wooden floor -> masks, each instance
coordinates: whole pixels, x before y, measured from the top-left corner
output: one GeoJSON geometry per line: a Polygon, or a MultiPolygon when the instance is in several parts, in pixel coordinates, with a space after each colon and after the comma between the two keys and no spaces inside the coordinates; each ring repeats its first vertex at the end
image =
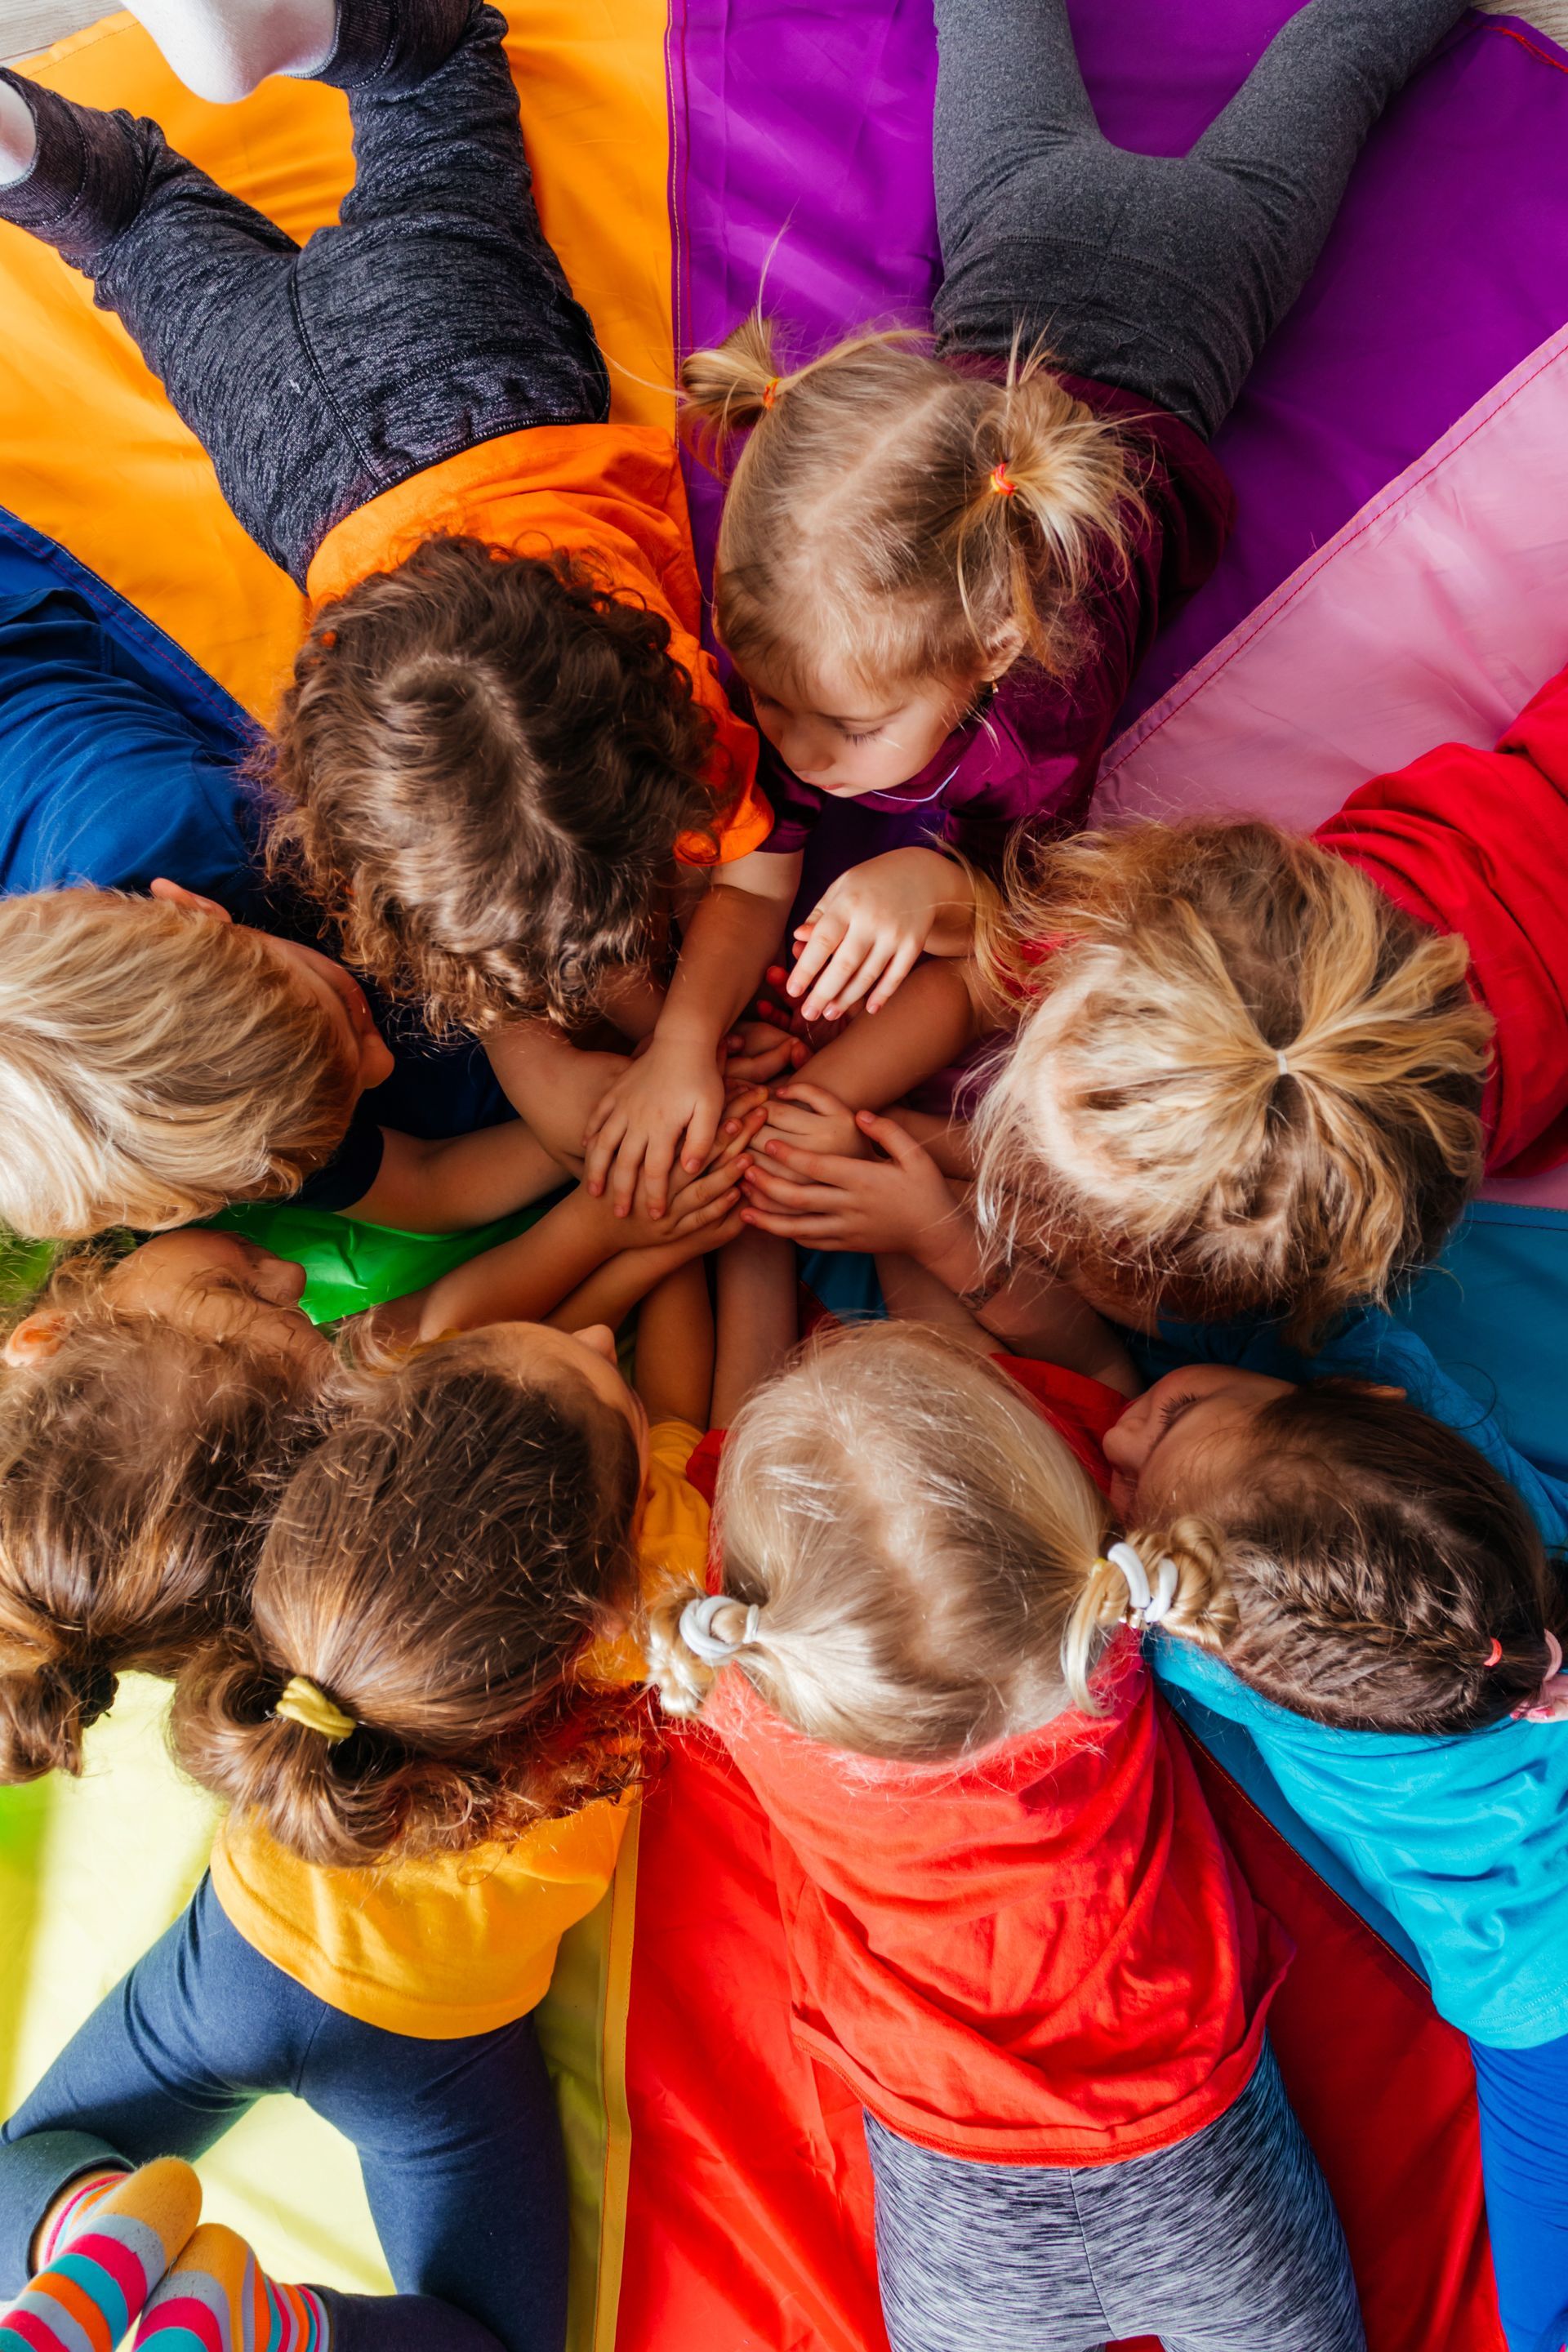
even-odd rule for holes
{"type": "MultiPolygon", "coordinates": [[[[106,13],[101,0],[0,0],[0,62],[23,58],[106,13]]],[[[1511,13],[1530,22],[1568,47],[1568,0],[1479,0],[1494,13],[1511,13]]]]}

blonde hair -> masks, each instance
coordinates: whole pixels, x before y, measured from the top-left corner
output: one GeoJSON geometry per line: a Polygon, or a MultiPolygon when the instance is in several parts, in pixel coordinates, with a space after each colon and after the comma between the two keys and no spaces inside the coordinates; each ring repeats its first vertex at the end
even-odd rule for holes
{"type": "Polygon", "coordinates": [[[197,1781],[260,1823],[282,1846],[314,1864],[365,1867],[389,1856],[466,1849],[624,1790],[641,1776],[637,1696],[593,1689],[584,1680],[584,1658],[608,1612],[631,1606],[640,1463],[628,1424],[574,1373],[544,1385],[516,1377],[479,1333],[413,1351],[390,1370],[343,1368],[331,1391],[337,1423],[302,1464],[279,1501],[254,1572],[247,1626],[197,1653],[178,1683],[171,1728],[176,1758],[197,1781]],[[310,1719],[279,1703],[300,1682],[311,1686],[310,1719]],[[350,1727],[342,1738],[324,1737],[319,1723],[341,1719],[350,1727]]]}
{"type": "Polygon", "coordinates": [[[1359,870],[1306,840],[1263,823],[1145,824],[1040,847],[1027,874],[1015,870],[1006,919],[980,942],[982,975],[1023,1020],[977,1115],[980,1216],[998,1258],[1022,1246],[1042,1249],[1099,1300],[1203,1319],[1261,1311],[1287,1316],[1289,1336],[1310,1339],[1354,1300],[1381,1300],[1407,1271],[1433,1257],[1482,1176],[1479,1107],[1493,1023],[1466,989],[1467,947],[1409,919],[1359,870]]]}
{"type": "Polygon", "coordinates": [[[1075,610],[1097,570],[1117,566],[1140,499],[1121,436],[1068,393],[1038,356],[1013,357],[1004,381],[942,363],[910,333],[859,332],[794,370],[779,359],[773,323],[757,311],[716,348],[692,352],[680,370],[686,412],[707,455],[722,464],[737,435],[750,434],[731,478],[717,545],[714,612],[718,633],[740,667],[807,685],[825,649],[868,683],[922,677],[975,678],[998,658],[1026,654],[1056,674],[1074,668],[1083,650],[1075,610]]]}
{"type": "Polygon", "coordinates": [[[118,1309],[98,1289],[107,1262],[100,1255],[71,1259],[55,1274],[46,1298],[68,1318],[54,1353],[0,1371],[0,1781],[23,1782],[51,1769],[80,1772],[83,1734],[113,1700],[116,1675],[129,1670],[171,1675],[207,1639],[239,1618],[271,1496],[315,1430],[313,1381],[286,1357],[200,1339],[178,1325],[118,1309]]]}
{"type": "Polygon", "coordinates": [[[226,1202],[287,1195],[339,1146],[352,1114],[355,1084],[328,1014],[257,935],[175,905],[86,887],[8,897],[0,905],[0,1223],[35,1239],[82,1239],[122,1223],[142,1231],[169,1227],[214,1213],[226,1202]]]}
{"type": "MultiPolygon", "coordinates": [[[[847,1328],[815,1343],[745,1406],[730,1434],[720,1472],[715,1525],[730,1611],[716,1612],[715,1635],[739,1644],[733,1663],[776,1713],[806,1736],[868,1756],[923,1762],[954,1759],[1047,1722],[1070,1706],[1095,1712],[1094,1673],[1130,1602],[1126,1580],[1101,1558],[1111,1520],[1108,1505],[1068,1444],[1005,1373],[932,1328],[893,1322],[847,1328]]],[[[683,1610],[703,1589],[692,1583],[660,1598],[645,1630],[652,1677],[669,1713],[700,1713],[716,1676],[681,1633],[683,1610]]],[[[1210,1582],[1194,1567],[1166,1622],[1198,1627],[1210,1606],[1210,1582]]]]}

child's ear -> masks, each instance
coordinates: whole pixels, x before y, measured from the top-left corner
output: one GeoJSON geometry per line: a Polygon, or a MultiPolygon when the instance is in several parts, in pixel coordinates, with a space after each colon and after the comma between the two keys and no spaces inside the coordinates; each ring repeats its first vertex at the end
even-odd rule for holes
{"type": "Polygon", "coordinates": [[[1007,623],[991,641],[987,649],[985,661],[980,674],[980,683],[993,683],[1003,676],[1016,664],[1025,648],[1023,633],[1015,623],[1007,623]]]}
{"type": "Polygon", "coordinates": [[[216,900],[190,890],[166,877],[154,877],[150,886],[150,896],[190,911],[202,913],[225,924],[233,925],[233,917],[230,911],[216,900]]]}
{"type": "Polygon", "coordinates": [[[62,1343],[69,1318],[62,1309],[34,1309],[8,1336],[3,1350],[4,1361],[12,1368],[38,1365],[54,1356],[62,1343]]]}

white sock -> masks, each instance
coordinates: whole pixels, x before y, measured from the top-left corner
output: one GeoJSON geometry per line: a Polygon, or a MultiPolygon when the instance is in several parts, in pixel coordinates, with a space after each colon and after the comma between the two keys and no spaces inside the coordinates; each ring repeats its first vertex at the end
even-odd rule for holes
{"type": "Polygon", "coordinates": [[[23,96],[7,82],[0,81],[0,187],[15,185],[29,173],[37,154],[37,132],[32,112],[23,96]]]}
{"type": "Polygon", "coordinates": [[[336,40],[336,0],[127,0],[132,14],[149,33],[177,76],[198,96],[220,103],[237,102],[270,75],[308,76],[327,61],[336,40]]]}

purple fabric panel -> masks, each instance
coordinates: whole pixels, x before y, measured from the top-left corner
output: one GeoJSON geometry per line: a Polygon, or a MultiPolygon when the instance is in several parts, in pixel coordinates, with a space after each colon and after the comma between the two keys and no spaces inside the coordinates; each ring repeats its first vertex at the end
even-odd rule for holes
{"type": "MultiPolygon", "coordinates": [[[[1313,282],[1266,353],[1218,444],[1242,501],[1238,532],[1215,579],[1164,634],[1142,674],[1133,709],[1153,698],[1559,323],[1568,278],[1568,58],[1515,20],[1469,18],[1394,107],[1371,143],[1313,282]]],[[[721,335],[752,304],[765,269],[768,302],[810,348],[854,323],[920,318],[937,268],[928,137],[935,58],[928,0],[671,0],[679,340],[683,349],[721,335]]],[[[1071,10],[1088,81],[1109,135],[1151,152],[1181,152],[1230,96],[1289,9],[1289,0],[1079,0],[1071,10]]],[[[691,479],[700,552],[707,563],[718,509],[717,486],[695,468],[691,479]]]]}

